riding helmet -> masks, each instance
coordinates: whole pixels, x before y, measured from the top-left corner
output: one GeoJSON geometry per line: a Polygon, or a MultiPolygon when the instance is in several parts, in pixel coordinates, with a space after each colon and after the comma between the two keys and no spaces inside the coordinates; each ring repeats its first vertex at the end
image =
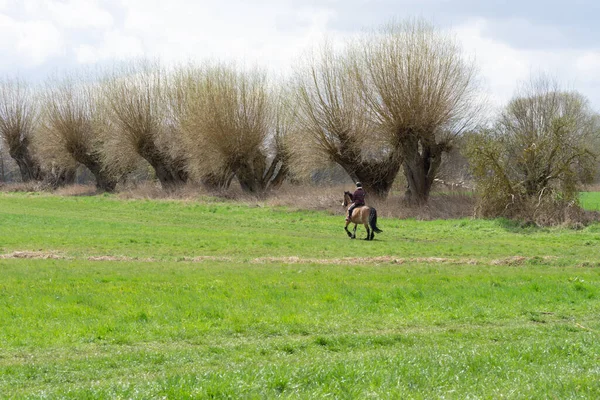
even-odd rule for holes
{"type": "Polygon", "coordinates": [[[362,187],[362,183],[360,182],[356,182],[356,187],[360,187],[358,188],[362,187]]]}

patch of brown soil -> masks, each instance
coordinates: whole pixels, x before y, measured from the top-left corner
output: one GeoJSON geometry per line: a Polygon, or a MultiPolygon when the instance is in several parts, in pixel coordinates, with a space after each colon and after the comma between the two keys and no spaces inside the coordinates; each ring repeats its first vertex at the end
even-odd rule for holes
{"type": "Polygon", "coordinates": [[[525,262],[526,262],[528,258],[523,256],[514,256],[510,257],[499,259],[492,260],[490,263],[492,265],[509,265],[513,266],[517,265],[521,265],[525,262]]]}
{"type": "Polygon", "coordinates": [[[193,262],[214,261],[230,261],[234,260],[230,257],[212,256],[197,256],[195,257],[184,257],[178,260],[181,260],[179,261],[193,262]]]}
{"type": "Polygon", "coordinates": [[[491,260],[490,263],[492,265],[504,265],[515,266],[522,265],[527,262],[533,260],[540,259],[546,261],[550,261],[555,260],[559,257],[553,256],[534,257],[516,256],[511,256],[513,257],[508,257],[500,259],[491,260]]]}
{"type": "Polygon", "coordinates": [[[401,258],[390,256],[379,256],[375,257],[350,257],[327,259],[301,258],[299,257],[265,257],[257,258],[251,261],[253,263],[273,263],[296,264],[305,264],[309,263],[335,265],[348,264],[378,264],[387,263],[394,264],[417,263],[428,263],[435,264],[439,263],[458,264],[475,264],[479,263],[477,260],[460,258],[456,259],[449,258],[429,257],[401,258]]]}
{"type": "Polygon", "coordinates": [[[31,251],[13,251],[15,252],[4,254],[0,254],[0,259],[67,259],[67,257],[59,254],[55,252],[31,251]]]}
{"type": "MultiPolygon", "coordinates": [[[[399,264],[414,263],[433,264],[473,265],[489,263],[484,260],[469,258],[420,257],[414,257],[402,258],[391,256],[359,257],[325,258],[303,258],[294,256],[286,257],[258,257],[249,261],[253,264],[270,264],[274,263],[291,264],[349,265],[364,264],[399,264]]],[[[69,260],[75,258],[66,256],[54,251],[15,251],[0,255],[0,259],[50,259],[69,260]]],[[[96,255],[82,258],[89,261],[127,262],[131,261],[154,262],[159,261],[152,258],[144,258],[108,255],[96,255]]],[[[492,265],[498,265],[519,266],[537,257],[513,256],[500,259],[495,259],[488,262],[492,265]]],[[[206,261],[235,262],[236,258],[221,256],[178,257],[176,261],[201,263],[206,261]]],[[[542,260],[549,261],[557,258],[552,256],[544,256],[542,260]]]]}
{"type": "Polygon", "coordinates": [[[132,261],[136,260],[136,258],[120,256],[111,256],[105,255],[103,256],[93,256],[87,257],[88,262],[89,261],[132,261]]]}

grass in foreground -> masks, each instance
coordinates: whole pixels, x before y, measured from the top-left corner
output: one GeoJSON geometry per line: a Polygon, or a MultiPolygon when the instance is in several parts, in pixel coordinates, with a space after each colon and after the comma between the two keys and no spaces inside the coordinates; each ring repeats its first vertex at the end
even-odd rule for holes
{"type": "Polygon", "coordinates": [[[351,241],[344,237],[340,218],[319,213],[289,212],[283,209],[251,208],[227,203],[127,202],[104,198],[59,198],[43,196],[0,195],[0,243],[4,254],[23,249],[66,255],[64,259],[0,259],[0,396],[15,398],[241,398],[478,398],[595,398],[599,397],[600,271],[597,265],[599,226],[592,226],[580,231],[523,229],[504,221],[380,221],[385,232],[375,242],[351,241]],[[338,264],[340,257],[391,255],[382,262],[367,259],[338,264]],[[140,260],[88,261],[88,256],[123,255],[140,260]],[[227,261],[182,262],[186,256],[223,256],[227,261]]]}

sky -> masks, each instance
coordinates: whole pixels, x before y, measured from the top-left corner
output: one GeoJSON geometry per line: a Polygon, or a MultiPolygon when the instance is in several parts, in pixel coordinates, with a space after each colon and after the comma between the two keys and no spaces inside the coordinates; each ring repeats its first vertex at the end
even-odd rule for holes
{"type": "Polygon", "coordinates": [[[232,0],[193,1],[179,0],[0,0],[0,76],[17,76],[34,81],[42,81],[48,77],[85,68],[110,65],[131,59],[150,58],[172,63],[211,59],[232,60],[254,65],[262,65],[278,73],[288,74],[306,49],[321,43],[325,37],[342,40],[391,21],[417,17],[425,19],[456,36],[466,54],[473,56],[478,67],[485,92],[493,106],[501,107],[513,96],[518,85],[534,75],[542,73],[552,76],[563,88],[578,91],[587,97],[596,111],[600,109],[600,2],[589,0],[554,1],[522,0],[487,1],[479,0],[263,0],[252,1],[232,0]]]}

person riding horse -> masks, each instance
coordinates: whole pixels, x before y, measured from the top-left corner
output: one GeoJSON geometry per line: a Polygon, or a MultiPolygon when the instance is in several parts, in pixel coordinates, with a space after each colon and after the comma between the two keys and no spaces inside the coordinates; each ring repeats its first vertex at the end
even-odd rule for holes
{"type": "Polygon", "coordinates": [[[360,207],[365,205],[365,200],[366,194],[362,186],[361,182],[356,182],[356,189],[352,196],[352,200],[353,202],[348,209],[348,215],[346,218],[346,222],[350,222],[352,214],[355,208],[360,207]]]}
{"type": "Polygon", "coordinates": [[[375,233],[379,233],[383,232],[377,227],[377,212],[375,208],[365,205],[365,198],[366,194],[362,187],[362,183],[358,182],[356,184],[357,188],[353,195],[349,191],[344,192],[344,200],[342,205],[347,208],[348,214],[344,228],[349,237],[352,239],[356,238],[356,232],[358,224],[362,224],[365,227],[367,234],[366,240],[373,240],[375,233]],[[348,226],[350,223],[354,223],[353,233],[348,230],[348,226]]]}

